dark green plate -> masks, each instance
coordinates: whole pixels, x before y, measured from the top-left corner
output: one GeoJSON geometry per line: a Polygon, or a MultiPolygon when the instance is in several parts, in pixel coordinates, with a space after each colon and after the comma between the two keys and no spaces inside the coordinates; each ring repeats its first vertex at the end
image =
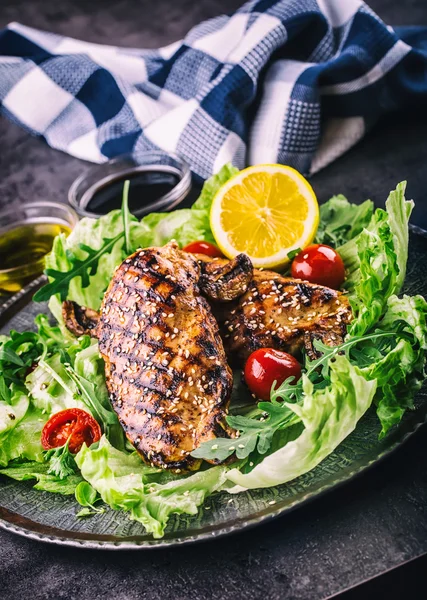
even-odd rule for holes
{"type": "MultiPolygon", "coordinates": [[[[129,520],[126,514],[111,510],[84,520],[76,519],[75,515],[79,508],[73,498],[33,490],[30,482],[17,482],[4,478],[0,478],[0,526],[5,529],[34,539],[67,545],[95,548],[117,549],[150,548],[156,546],[171,546],[221,536],[260,523],[289,511],[349,480],[383,458],[399,446],[427,420],[427,398],[425,386],[416,399],[416,409],[405,415],[401,423],[382,440],[378,440],[379,423],[373,411],[368,412],[351,435],[314,470],[287,484],[268,489],[254,490],[231,496],[226,493],[219,493],[209,498],[196,516],[173,515],[169,522],[164,538],[157,540],[146,534],[142,525],[129,520]]],[[[31,328],[35,315],[46,307],[31,302],[32,295],[42,281],[41,277],[3,305],[0,314],[0,332],[7,333],[12,328],[19,330],[31,328]]],[[[427,238],[424,232],[412,227],[410,237],[410,249],[405,291],[411,294],[419,293],[427,297],[427,238]]]]}

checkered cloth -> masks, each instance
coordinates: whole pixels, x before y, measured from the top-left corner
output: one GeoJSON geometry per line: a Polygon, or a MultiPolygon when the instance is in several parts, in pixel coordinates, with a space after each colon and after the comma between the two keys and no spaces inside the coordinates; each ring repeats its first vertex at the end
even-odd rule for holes
{"type": "Polygon", "coordinates": [[[175,152],[186,159],[197,176],[205,179],[229,161],[239,167],[260,162],[277,162],[291,165],[304,173],[315,172],[349,149],[383,113],[400,109],[410,110],[425,103],[427,98],[427,28],[388,28],[365,3],[359,0],[251,0],[233,15],[214,18],[194,27],[183,40],[158,50],[126,49],[83,42],[12,23],[0,33],[0,99],[2,112],[34,134],[43,137],[49,145],[85,160],[100,162],[119,154],[157,149],[175,152]]]}

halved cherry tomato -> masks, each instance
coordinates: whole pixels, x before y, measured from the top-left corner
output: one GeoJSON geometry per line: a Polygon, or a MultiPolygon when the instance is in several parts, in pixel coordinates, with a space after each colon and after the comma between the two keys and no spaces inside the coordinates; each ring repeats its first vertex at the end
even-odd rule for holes
{"type": "Polygon", "coordinates": [[[47,450],[63,446],[69,438],[69,451],[74,454],[78,452],[84,443],[88,446],[100,440],[102,434],[100,426],[94,418],[84,410],[76,408],[61,411],[53,415],[44,426],[41,435],[41,443],[44,449],[47,450]]]}
{"type": "Polygon", "coordinates": [[[329,287],[337,290],[345,280],[345,269],[344,264],[339,254],[332,248],[326,245],[320,244],[316,244],[308,247],[299,253],[293,261],[291,271],[292,277],[309,281],[309,282],[329,287]]]}
{"type": "Polygon", "coordinates": [[[182,249],[185,251],[191,253],[200,254],[204,254],[213,258],[218,257],[224,257],[224,256],[218,247],[211,243],[204,241],[196,241],[189,244],[182,249]]]}
{"type": "Polygon", "coordinates": [[[269,348],[263,348],[255,351],[250,355],[245,365],[244,374],[244,378],[251,392],[258,398],[265,400],[269,400],[272,386],[276,380],[276,388],[287,379],[292,376],[296,379],[291,383],[295,383],[301,378],[301,366],[297,360],[291,355],[285,352],[269,348]]]}

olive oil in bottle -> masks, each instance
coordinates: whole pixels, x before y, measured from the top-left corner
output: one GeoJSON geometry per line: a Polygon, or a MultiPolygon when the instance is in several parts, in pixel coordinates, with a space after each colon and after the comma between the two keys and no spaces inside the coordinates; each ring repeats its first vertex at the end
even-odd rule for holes
{"type": "Polygon", "coordinates": [[[34,222],[28,221],[13,226],[9,229],[0,230],[0,293],[15,293],[22,289],[27,283],[41,274],[44,268],[44,257],[51,251],[54,238],[62,232],[69,234],[71,229],[63,223],[51,222],[34,222]]]}

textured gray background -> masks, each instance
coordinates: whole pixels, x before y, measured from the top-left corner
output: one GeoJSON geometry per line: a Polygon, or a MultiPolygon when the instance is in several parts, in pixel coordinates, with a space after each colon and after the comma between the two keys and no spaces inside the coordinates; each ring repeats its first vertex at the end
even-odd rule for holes
{"type": "MultiPolygon", "coordinates": [[[[0,532],[0,597],[9,599],[114,598],[118,600],[149,599],[208,599],[212,598],[321,599],[427,551],[427,438],[425,428],[395,455],[366,475],[308,506],[265,526],[225,539],[176,550],[159,550],[141,553],[108,553],[51,547],[0,532]]],[[[128,46],[153,47],[169,43],[179,38],[194,24],[205,18],[234,10],[241,2],[234,0],[91,0],[0,0],[0,28],[12,20],[90,41],[128,46]]],[[[408,178],[408,192],[418,202],[413,221],[427,228],[425,170],[427,147],[427,119],[418,114],[391,116],[371,132],[356,148],[314,177],[312,183],[321,201],[340,191],[356,202],[370,197],[379,205],[398,180],[408,178]]],[[[39,199],[64,201],[69,185],[81,170],[81,162],[49,148],[4,119],[0,119],[0,205],[39,199]]],[[[390,24],[427,24],[427,5],[425,0],[371,0],[370,5],[390,24]]]]}

